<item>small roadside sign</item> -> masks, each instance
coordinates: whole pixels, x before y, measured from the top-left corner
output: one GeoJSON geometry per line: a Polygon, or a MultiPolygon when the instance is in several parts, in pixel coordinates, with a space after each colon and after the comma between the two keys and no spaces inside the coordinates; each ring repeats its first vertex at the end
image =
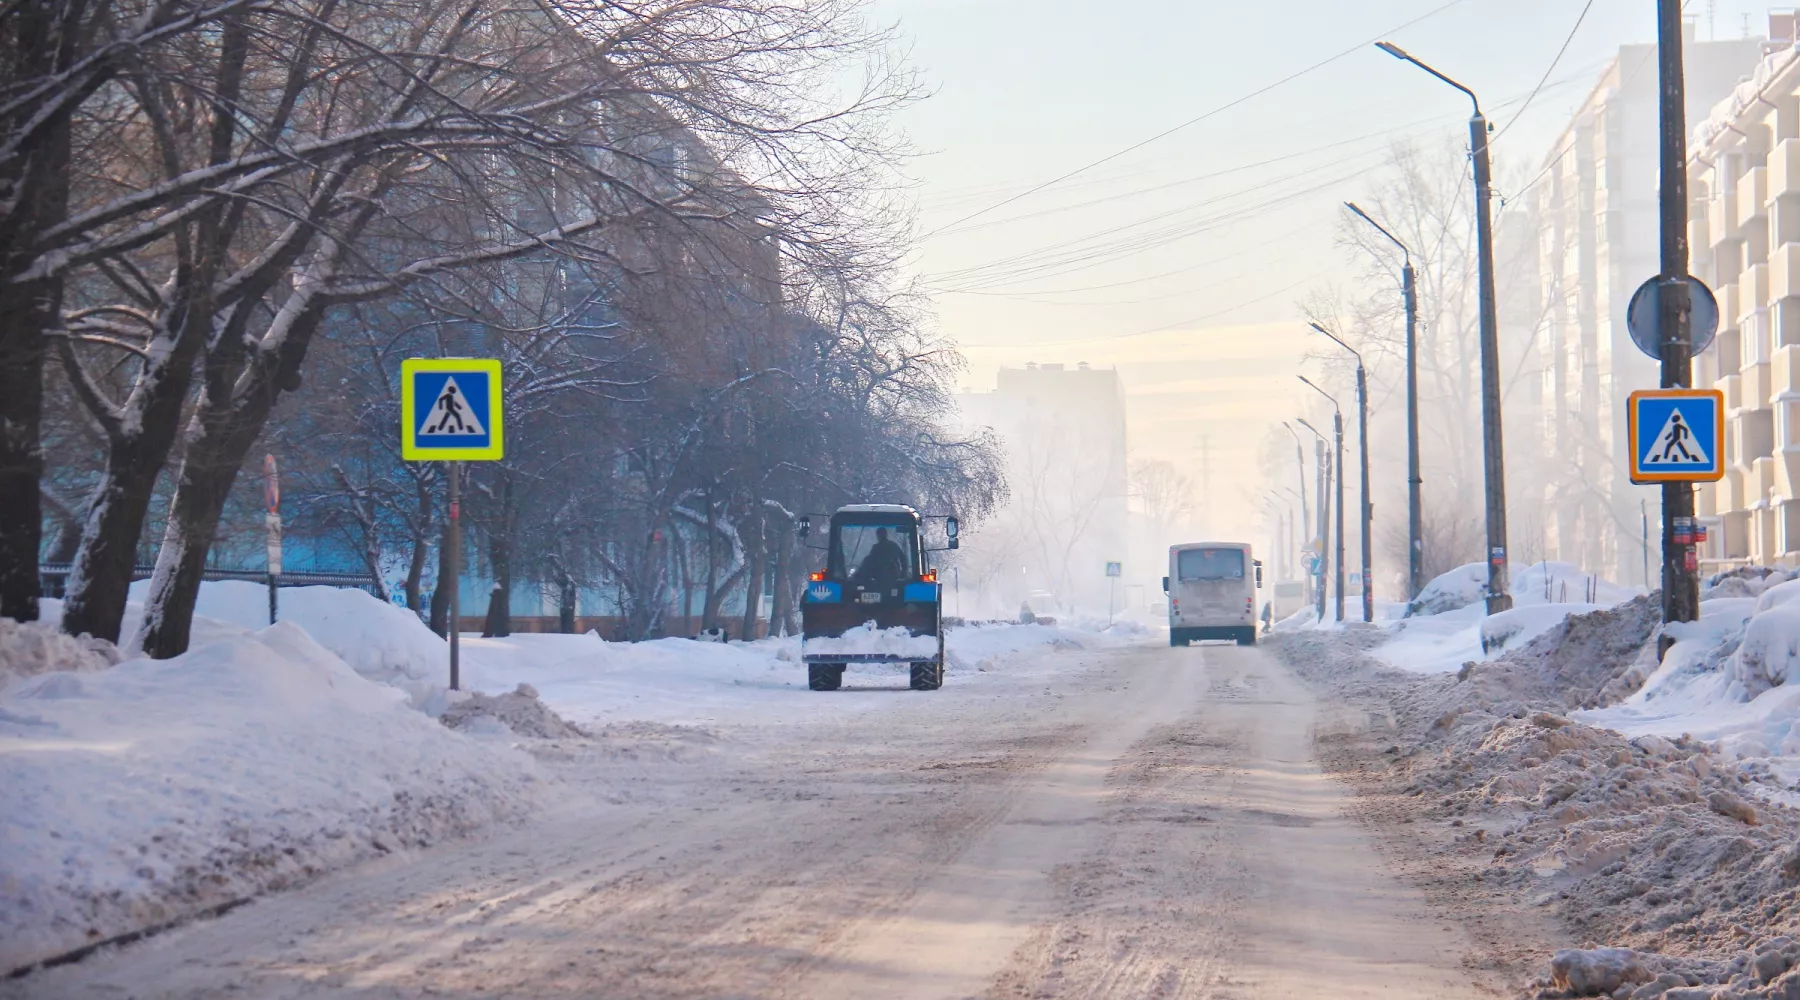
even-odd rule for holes
{"type": "Polygon", "coordinates": [[[1630,480],[1640,484],[1667,482],[1711,482],[1723,479],[1724,425],[1725,419],[1723,393],[1717,390],[1691,389],[1638,390],[1629,395],[1627,410],[1630,451],[1630,480]]]}
{"type": "Polygon", "coordinates": [[[1110,561],[1106,563],[1106,576],[1111,577],[1118,577],[1122,576],[1122,562],[1110,561]]]}
{"type": "Polygon", "coordinates": [[[504,457],[500,361],[496,359],[404,359],[401,369],[401,429],[402,457],[409,461],[471,461],[498,460],[504,457]]]}
{"type": "MultiPolygon", "coordinates": [[[[1653,276],[1638,287],[1628,302],[1626,314],[1628,332],[1635,345],[1650,358],[1661,360],[1661,318],[1660,291],[1666,280],[1660,276],[1653,276]]],[[[1683,280],[1689,289],[1690,307],[1690,352],[1697,356],[1710,346],[1719,328],[1720,311],[1715,297],[1709,288],[1697,278],[1685,276],[1683,280]]]]}

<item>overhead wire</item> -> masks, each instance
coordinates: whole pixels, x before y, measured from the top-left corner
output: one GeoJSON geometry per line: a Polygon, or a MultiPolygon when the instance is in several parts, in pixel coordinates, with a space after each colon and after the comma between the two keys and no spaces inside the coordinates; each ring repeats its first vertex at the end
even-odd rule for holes
{"type": "Polygon", "coordinates": [[[1361,50],[1381,39],[1436,16],[1468,0],[1450,0],[1437,8],[1267,85],[1145,139],[1076,168],[960,218],[924,235],[921,239],[929,239],[939,233],[1048,188],[1159,141],[1169,136],[1277,89],[1361,50]]]}

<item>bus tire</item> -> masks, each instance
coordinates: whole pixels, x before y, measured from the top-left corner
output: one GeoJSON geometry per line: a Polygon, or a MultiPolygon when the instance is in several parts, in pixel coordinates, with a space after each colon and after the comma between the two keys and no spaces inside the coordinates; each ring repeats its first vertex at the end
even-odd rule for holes
{"type": "Polygon", "coordinates": [[[1237,638],[1237,644],[1241,646],[1254,646],[1256,643],[1256,632],[1254,626],[1248,628],[1240,629],[1237,638]]]}
{"type": "Polygon", "coordinates": [[[809,681],[809,688],[814,691],[834,691],[840,689],[845,669],[845,665],[837,664],[816,663],[808,665],[809,681]]]}
{"type": "Polygon", "coordinates": [[[936,690],[942,687],[943,673],[941,662],[922,661],[911,663],[910,685],[913,690],[922,691],[936,690]]]}

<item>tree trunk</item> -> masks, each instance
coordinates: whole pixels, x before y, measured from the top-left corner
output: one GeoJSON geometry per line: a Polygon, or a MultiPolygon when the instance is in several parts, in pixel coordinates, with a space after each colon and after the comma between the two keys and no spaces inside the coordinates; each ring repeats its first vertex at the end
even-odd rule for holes
{"type": "Polygon", "coordinates": [[[483,633],[483,637],[504,637],[510,635],[511,547],[509,537],[503,531],[490,537],[489,556],[493,578],[483,633]]]}
{"type": "Polygon", "coordinates": [[[702,611],[701,629],[713,629],[718,627],[718,608],[721,600],[718,583],[717,550],[717,527],[714,514],[715,506],[709,494],[707,501],[705,527],[707,572],[702,611]]]}
{"type": "Polygon", "coordinates": [[[432,498],[428,483],[421,477],[415,480],[418,504],[417,515],[412,525],[411,554],[404,589],[407,607],[416,614],[422,610],[422,576],[429,552],[429,538],[432,519],[432,498]]]}
{"type": "Polygon", "coordinates": [[[178,426],[180,395],[172,399],[176,413],[172,420],[157,406],[157,416],[144,420],[142,433],[110,442],[103,476],[89,501],[79,544],[68,578],[62,627],[70,635],[86,634],[118,643],[138,554],[138,546],[147,512],[178,426]]]}
{"type": "Polygon", "coordinates": [[[268,406],[196,413],[199,431],[184,457],[170,509],[170,515],[149,587],[139,645],[147,656],[163,660],[188,651],[192,621],[205,565],[221,514],[246,454],[258,438],[268,406]]]}
{"type": "Polygon", "coordinates": [[[789,621],[791,610],[791,592],[787,584],[794,540],[787,537],[788,533],[783,531],[777,543],[772,614],[768,631],[771,636],[790,634],[789,621]]]}
{"type": "MultiPolygon", "coordinates": [[[[13,283],[13,276],[32,267],[38,251],[33,244],[41,230],[66,218],[69,192],[70,129],[66,112],[55,116],[13,170],[0,177],[0,201],[12,202],[0,230],[0,616],[34,622],[39,616],[39,559],[42,536],[42,501],[40,486],[44,464],[41,439],[46,330],[57,323],[62,289],[60,281],[13,283]]],[[[76,59],[86,10],[79,4],[27,3],[8,12],[12,23],[0,27],[0,41],[7,45],[8,68],[18,74],[9,84],[37,81],[66,68],[76,59]]],[[[39,114],[39,102],[25,98],[0,124],[11,136],[39,114]]]]}
{"type": "Polygon", "coordinates": [[[561,572],[559,582],[559,627],[563,634],[576,634],[577,590],[574,579],[566,572],[561,572]]]}
{"type": "Polygon", "coordinates": [[[439,558],[430,605],[430,629],[441,637],[447,637],[449,633],[448,617],[452,590],[459,582],[452,576],[450,563],[452,548],[450,541],[450,526],[447,518],[442,527],[443,534],[438,547],[439,558]]]}
{"type": "Polygon", "coordinates": [[[766,522],[759,516],[750,532],[751,537],[746,547],[746,561],[745,604],[740,627],[740,637],[747,642],[758,638],[756,633],[760,615],[760,603],[766,567],[766,522]]]}
{"type": "Polygon", "coordinates": [[[0,616],[31,622],[39,617],[39,590],[38,564],[42,530],[42,501],[40,487],[44,464],[41,443],[43,369],[45,354],[44,330],[57,297],[56,288],[35,284],[0,294],[0,616]]]}

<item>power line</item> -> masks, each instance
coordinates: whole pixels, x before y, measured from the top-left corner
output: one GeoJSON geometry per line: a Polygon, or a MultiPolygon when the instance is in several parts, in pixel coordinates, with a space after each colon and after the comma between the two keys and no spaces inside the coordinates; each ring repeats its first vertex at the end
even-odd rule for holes
{"type": "Polygon", "coordinates": [[[1576,21],[1547,69],[1518,112],[1494,137],[1492,141],[1496,141],[1514,126],[1522,118],[1569,48],[1572,41],[1592,7],[1594,0],[1587,0],[1576,21]]]}
{"type": "Polygon", "coordinates": [[[1198,123],[1281,87],[1363,49],[1388,36],[1431,18],[1467,0],[1450,0],[1444,4],[1422,15],[1252,92],[1143,140],[960,218],[925,235],[922,239],[928,239],[937,234],[1028,196],[1149,145],[1198,123]]]}

